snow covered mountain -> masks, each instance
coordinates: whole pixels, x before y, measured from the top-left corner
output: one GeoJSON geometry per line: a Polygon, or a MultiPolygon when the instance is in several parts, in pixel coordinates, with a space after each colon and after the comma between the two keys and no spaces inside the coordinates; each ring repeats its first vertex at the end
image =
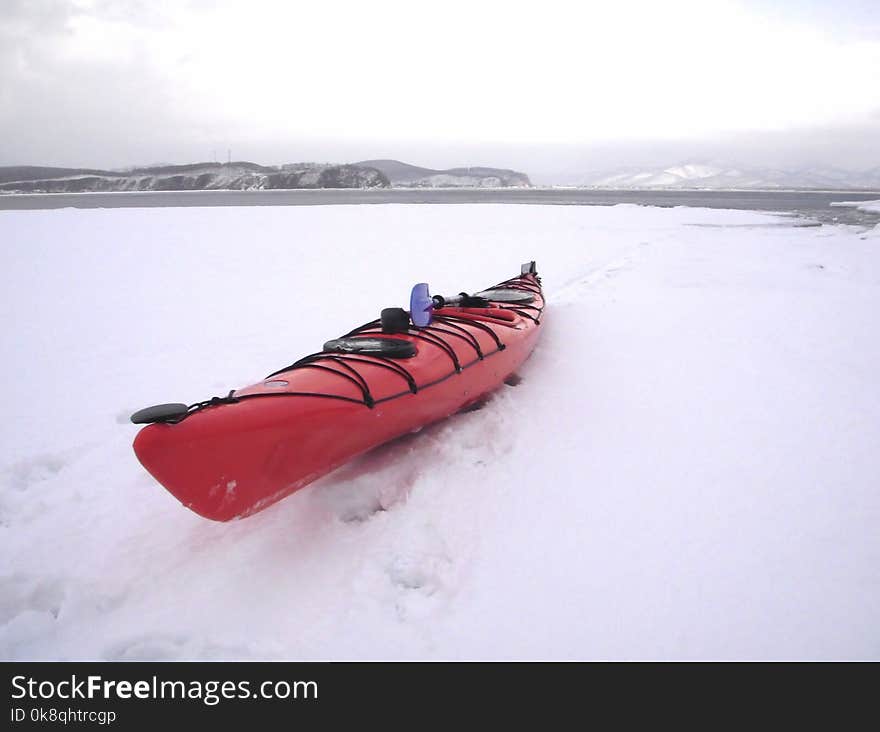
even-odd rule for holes
{"type": "Polygon", "coordinates": [[[387,176],[392,186],[417,187],[530,187],[531,183],[528,176],[524,173],[512,170],[487,167],[464,167],[441,170],[425,168],[408,164],[395,160],[363,160],[354,164],[377,169],[387,176]]]}
{"type": "Polygon", "coordinates": [[[308,163],[288,164],[278,167],[263,166],[248,162],[237,162],[228,164],[210,163],[132,169],[128,171],[114,171],[63,169],[18,166],[13,168],[0,168],[0,192],[32,193],[146,191],[243,190],[318,188],[369,188],[388,187],[390,183],[385,175],[378,170],[366,166],[308,163]]]}
{"type": "Polygon", "coordinates": [[[349,164],[296,163],[277,166],[264,166],[249,162],[219,163],[202,163],[135,168],[123,171],[29,166],[0,167],[0,193],[52,193],[140,191],[238,190],[298,189],[303,188],[379,188],[393,186],[420,187],[527,187],[531,185],[528,175],[513,170],[484,167],[473,167],[436,170],[411,165],[395,160],[370,160],[349,164]]]}
{"type": "Polygon", "coordinates": [[[711,164],[691,162],[664,168],[646,168],[628,167],[587,173],[576,182],[580,185],[601,188],[743,189],[780,189],[791,188],[814,189],[880,189],[880,168],[857,172],[828,167],[814,167],[794,169],[768,168],[749,168],[719,164],[711,164]]]}

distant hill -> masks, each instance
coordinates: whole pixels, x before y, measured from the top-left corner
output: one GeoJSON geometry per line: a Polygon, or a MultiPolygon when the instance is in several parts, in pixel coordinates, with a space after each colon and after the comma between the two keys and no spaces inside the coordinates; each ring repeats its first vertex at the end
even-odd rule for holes
{"type": "Polygon", "coordinates": [[[805,167],[792,169],[745,167],[719,163],[688,162],[663,168],[644,168],[630,167],[584,173],[577,181],[578,185],[600,188],[651,189],[825,189],[835,190],[856,189],[880,190],[880,168],[863,171],[851,171],[828,167],[805,167]]]}
{"type": "Polygon", "coordinates": [[[153,191],[294,189],[303,188],[371,188],[395,186],[414,187],[527,187],[531,185],[528,175],[513,170],[484,167],[466,167],[438,170],[420,167],[394,160],[369,160],[350,164],[297,163],[278,166],[266,166],[246,161],[227,163],[206,162],[176,165],[159,165],[119,170],[30,166],[0,167],[0,193],[33,193],[153,191]]]}
{"type": "Polygon", "coordinates": [[[353,163],[356,165],[362,165],[374,168],[384,173],[393,184],[397,184],[414,180],[436,173],[437,171],[409,164],[395,160],[369,160],[353,163]]]}
{"type": "Polygon", "coordinates": [[[378,170],[367,166],[308,163],[290,164],[274,167],[242,161],[225,164],[215,163],[200,163],[144,167],[121,171],[115,171],[29,166],[0,167],[0,192],[15,193],[59,193],[92,192],[289,189],[310,188],[381,188],[391,186],[388,178],[378,170]]]}
{"type": "Polygon", "coordinates": [[[93,169],[46,167],[42,166],[7,166],[0,168],[0,184],[15,181],[25,181],[56,178],[68,176],[101,175],[116,175],[113,172],[93,169]]]}
{"type": "Polygon", "coordinates": [[[514,170],[485,167],[463,167],[441,170],[431,169],[408,164],[395,160],[380,159],[360,161],[353,165],[375,168],[382,172],[390,181],[392,186],[413,187],[530,187],[531,183],[527,175],[514,170]]]}

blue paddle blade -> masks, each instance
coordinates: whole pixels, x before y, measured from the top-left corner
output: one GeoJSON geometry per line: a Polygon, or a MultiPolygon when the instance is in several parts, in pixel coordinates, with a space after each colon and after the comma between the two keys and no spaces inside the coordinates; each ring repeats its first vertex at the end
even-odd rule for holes
{"type": "Polygon", "coordinates": [[[410,301],[410,316],[413,323],[416,327],[426,327],[431,323],[432,319],[433,302],[429,292],[429,287],[427,283],[420,283],[415,285],[412,289],[410,301]]]}

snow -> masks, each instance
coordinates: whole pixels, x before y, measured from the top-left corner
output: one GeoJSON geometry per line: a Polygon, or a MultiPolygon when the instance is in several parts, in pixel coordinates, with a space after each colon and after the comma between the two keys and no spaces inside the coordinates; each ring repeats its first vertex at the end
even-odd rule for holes
{"type": "Polygon", "coordinates": [[[474,175],[452,174],[442,172],[398,183],[391,182],[396,187],[421,188],[425,187],[438,188],[498,188],[523,187],[527,184],[507,181],[496,175],[474,175]]]}
{"type": "Polygon", "coordinates": [[[713,177],[726,172],[716,167],[697,164],[686,164],[666,169],[666,172],[674,176],[687,180],[713,177]]]}
{"type": "Polygon", "coordinates": [[[846,227],[797,228],[770,214],[681,208],[480,205],[476,204],[24,211],[0,213],[0,304],[7,315],[0,338],[5,394],[0,453],[0,657],[37,659],[362,658],[880,658],[880,379],[876,315],[880,306],[879,240],[846,227]],[[205,521],[182,507],[141,469],[132,452],[128,414],[149,403],[199,400],[254,381],[390,306],[404,304],[412,282],[429,281],[435,293],[480,289],[512,274],[531,257],[537,259],[550,301],[542,339],[516,387],[505,386],[486,406],[379,449],[253,517],[226,525],[205,521]]]}
{"type": "Polygon", "coordinates": [[[682,185],[686,186],[712,178],[729,175],[729,171],[706,165],[690,163],[655,171],[620,172],[587,181],[591,185],[609,186],[618,185],[625,187],[630,186],[659,187],[682,185]]]}
{"type": "Polygon", "coordinates": [[[697,163],[685,163],[677,165],[643,170],[631,168],[621,168],[603,171],[598,171],[580,176],[579,185],[604,187],[617,186],[624,188],[632,187],[691,188],[719,190],[742,189],[823,189],[833,191],[841,188],[871,190],[880,189],[880,170],[851,171],[818,167],[803,169],[745,168],[740,166],[722,167],[697,163]]]}
{"type": "MultiPolygon", "coordinates": [[[[880,200],[871,200],[867,201],[849,201],[833,202],[829,205],[839,207],[853,207],[859,210],[874,213],[880,213],[880,200]]],[[[880,224],[876,224],[869,232],[863,235],[867,238],[876,238],[880,239],[880,224]]]]}
{"type": "Polygon", "coordinates": [[[850,201],[832,202],[831,206],[848,207],[854,207],[863,211],[880,213],[880,200],[873,200],[871,201],[850,201]]]}

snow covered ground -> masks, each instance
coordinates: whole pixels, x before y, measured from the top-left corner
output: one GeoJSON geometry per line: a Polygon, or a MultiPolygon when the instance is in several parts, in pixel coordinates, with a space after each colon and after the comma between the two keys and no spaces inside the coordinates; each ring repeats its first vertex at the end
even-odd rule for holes
{"type": "Polygon", "coordinates": [[[223,658],[880,658],[880,233],[838,227],[794,228],[791,220],[752,212],[635,207],[419,205],[79,210],[0,212],[3,408],[0,450],[0,657],[60,659],[223,658]],[[185,510],[141,469],[132,452],[129,413],[153,402],[198,400],[256,380],[392,305],[403,305],[412,282],[429,281],[435,293],[477,289],[515,273],[531,257],[538,261],[550,302],[541,342],[516,387],[504,387],[488,405],[381,448],[256,516],[229,524],[210,523],[185,510]]]}

